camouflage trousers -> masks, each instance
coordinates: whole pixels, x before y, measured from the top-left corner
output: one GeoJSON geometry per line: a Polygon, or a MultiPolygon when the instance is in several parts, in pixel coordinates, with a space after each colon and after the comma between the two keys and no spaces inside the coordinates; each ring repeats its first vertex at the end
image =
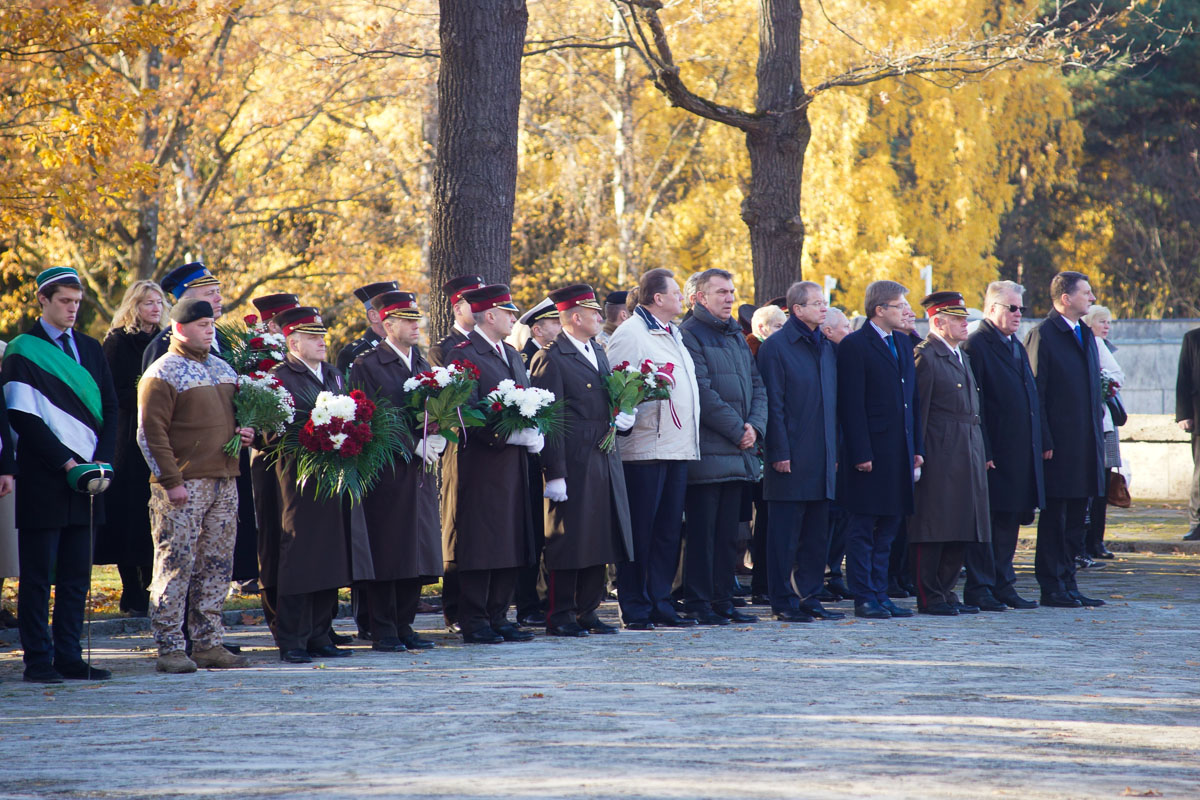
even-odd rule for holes
{"type": "Polygon", "coordinates": [[[154,483],[151,487],[150,509],[154,552],[153,575],[150,587],[150,614],[152,631],[160,654],[185,650],[183,629],[185,606],[188,610],[187,626],[196,649],[205,649],[220,645],[223,637],[222,610],[230,585],[237,528],[238,495],[235,477],[184,480],[188,495],[187,503],[178,508],[170,503],[165,489],[154,483]]]}

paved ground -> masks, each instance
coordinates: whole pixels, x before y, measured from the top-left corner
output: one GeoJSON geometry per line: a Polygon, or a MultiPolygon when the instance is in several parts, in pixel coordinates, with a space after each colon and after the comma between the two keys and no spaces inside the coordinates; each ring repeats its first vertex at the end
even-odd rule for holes
{"type": "MultiPolygon", "coordinates": [[[[1014,611],[969,617],[783,625],[775,622],[700,631],[621,632],[618,636],[469,647],[437,634],[443,646],[423,656],[377,654],[358,647],[353,658],[302,667],[280,665],[262,626],[237,627],[230,638],[255,649],[252,669],[179,676],[156,675],[144,633],[96,639],[97,660],[118,673],[112,682],[46,687],[20,683],[18,653],[0,650],[0,797],[231,797],[836,798],[1033,798],[1200,797],[1200,557],[1135,552],[1084,578],[1085,590],[1110,600],[1103,609],[1014,611]]],[[[438,618],[424,615],[420,627],[433,634],[438,618]]]]}

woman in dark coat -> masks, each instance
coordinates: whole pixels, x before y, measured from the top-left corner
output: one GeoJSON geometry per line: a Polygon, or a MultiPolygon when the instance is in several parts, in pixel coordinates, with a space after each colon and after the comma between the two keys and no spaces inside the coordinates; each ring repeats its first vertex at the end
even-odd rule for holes
{"type": "Polygon", "coordinates": [[[115,478],[107,493],[107,521],[98,531],[94,562],[98,564],[116,564],[122,581],[120,610],[134,616],[147,616],[153,552],[148,507],[150,496],[150,471],[136,441],[137,421],[137,384],[140,377],[143,353],[152,339],[163,329],[168,309],[164,293],[155,282],[145,280],[135,282],[127,290],[103,342],[103,350],[115,383],[119,412],[114,466],[115,478]]]}

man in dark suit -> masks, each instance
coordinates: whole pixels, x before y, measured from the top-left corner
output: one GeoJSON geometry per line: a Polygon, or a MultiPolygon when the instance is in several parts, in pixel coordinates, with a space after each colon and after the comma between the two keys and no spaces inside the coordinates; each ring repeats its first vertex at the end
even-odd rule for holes
{"type": "Polygon", "coordinates": [[[1072,608],[1104,605],[1102,600],[1083,596],[1078,590],[1074,554],[1083,551],[1084,521],[1089,498],[1105,494],[1100,373],[1095,340],[1089,327],[1079,322],[1095,299],[1085,275],[1067,270],[1054,276],[1050,289],[1054,310],[1029,333],[1025,342],[1047,426],[1043,443],[1045,499],[1038,522],[1035,572],[1041,591],[1041,605],[1072,608]]]}
{"type": "Polygon", "coordinates": [[[339,352],[336,363],[338,370],[347,375],[351,365],[357,357],[368,352],[381,342],[386,335],[379,314],[372,305],[373,298],[387,292],[399,291],[397,281],[372,282],[354,290],[354,295],[358,301],[364,304],[368,327],[361,336],[353,340],[339,352]]]}
{"type": "Polygon", "coordinates": [[[467,336],[474,326],[474,320],[469,304],[463,298],[464,292],[482,287],[485,282],[482,275],[462,275],[447,281],[441,290],[451,304],[454,320],[453,327],[443,339],[429,348],[429,362],[435,366],[444,366],[449,360],[449,354],[452,349],[467,340],[467,336]]]}
{"type": "Polygon", "coordinates": [[[912,611],[897,605],[887,596],[887,573],[891,545],[905,517],[913,512],[913,471],[923,463],[914,361],[908,338],[899,332],[910,309],[905,286],[891,281],[876,281],[867,286],[865,301],[866,325],[842,339],[837,354],[839,420],[845,441],[840,460],[838,500],[849,516],[846,533],[847,581],[855,599],[855,616],[878,619],[913,615],[912,611]]]}
{"type": "Polygon", "coordinates": [[[1200,327],[1186,333],[1183,339],[1177,376],[1176,397],[1176,420],[1183,431],[1190,433],[1194,466],[1190,487],[1189,506],[1189,522],[1191,529],[1183,538],[1188,541],[1200,541],[1200,426],[1200,350],[1200,327]]]}
{"type": "MultiPolygon", "coordinates": [[[[29,331],[9,343],[0,373],[11,426],[17,438],[16,469],[16,517],[20,571],[18,617],[27,681],[58,684],[64,679],[107,679],[112,673],[84,662],[80,643],[86,598],[91,578],[91,534],[88,496],[69,483],[72,469],[93,462],[111,462],[115,451],[118,409],[115,387],[100,342],[73,329],[84,292],[76,271],[65,266],[44,270],[37,278],[37,298],[42,315],[29,331]],[[51,578],[56,587],[53,626],[47,624],[51,578]]],[[[94,523],[103,523],[103,503],[97,497],[94,523]]]]}
{"type": "Polygon", "coordinates": [[[1044,506],[1043,441],[1045,422],[1035,380],[1025,349],[1016,336],[1025,308],[1023,304],[1024,287],[1011,281],[996,281],[987,286],[984,304],[984,318],[963,347],[970,357],[970,363],[980,392],[987,465],[992,541],[967,547],[964,601],[990,611],[998,605],[1019,609],[1037,608],[1037,602],[1023,598],[1016,592],[1013,562],[1021,521],[1033,519],[1034,509],[1044,506]]]}
{"type": "MultiPolygon", "coordinates": [[[[517,628],[507,618],[519,569],[532,563],[532,523],[529,502],[526,452],[540,452],[545,440],[538,432],[525,430],[504,437],[490,426],[470,429],[460,443],[450,443],[442,459],[441,516],[444,560],[456,566],[459,584],[457,619],[465,642],[485,644],[533,639],[531,633],[517,628]]],[[[449,361],[468,360],[479,370],[478,384],[468,402],[473,405],[507,379],[528,386],[528,374],[516,349],[504,342],[515,321],[517,309],[506,285],[489,285],[463,294],[476,322],[466,341],[447,354],[449,361]]]]}
{"type": "Polygon", "coordinates": [[[612,372],[606,357],[594,338],[603,323],[599,304],[590,285],[576,284],[552,292],[550,297],[561,317],[561,333],[533,358],[532,369],[534,385],[552,392],[564,405],[565,434],[549,440],[539,460],[545,476],[546,565],[549,570],[549,612],[546,623],[547,634],[559,636],[584,636],[590,634],[615,634],[618,629],[601,621],[596,612],[605,595],[606,564],[625,562],[634,556],[624,473],[618,450],[606,453],[598,447],[613,423],[605,377],[612,372]]]}
{"type": "Polygon", "coordinates": [[[768,505],[766,561],[772,612],[781,621],[810,622],[817,619],[840,619],[845,615],[825,609],[818,600],[829,548],[829,504],[835,498],[837,449],[837,373],[834,346],[819,330],[826,320],[827,307],[820,285],[808,281],[793,283],[787,295],[791,313],[783,327],[760,344],[757,360],[767,395],[768,404],[763,495],[768,505]]]}

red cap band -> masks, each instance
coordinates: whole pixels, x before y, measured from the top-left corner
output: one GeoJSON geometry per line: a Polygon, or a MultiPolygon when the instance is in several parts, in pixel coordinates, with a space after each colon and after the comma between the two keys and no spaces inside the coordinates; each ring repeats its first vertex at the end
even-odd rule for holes
{"type": "Polygon", "coordinates": [[[596,298],[594,292],[589,291],[572,298],[562,301],[556,302],[555,304],[559,311],[565,311],[579,305],[588,300],[596,302],[596,298]]]}
{"type": "Polygon", "coordinates": [[[471,303],[470,306],[472,313],[478,313],[506,304],[512,304],[512,299],[510,294],[505,294],[492,297],[477,303],[471,303]]]}

